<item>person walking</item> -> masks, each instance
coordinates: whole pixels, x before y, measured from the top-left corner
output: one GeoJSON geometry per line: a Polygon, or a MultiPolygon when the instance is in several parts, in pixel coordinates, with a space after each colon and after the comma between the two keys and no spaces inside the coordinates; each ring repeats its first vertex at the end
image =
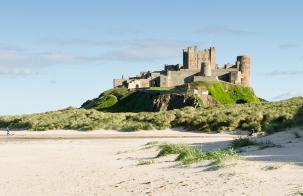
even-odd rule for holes
{"type": "Polygon", "coordinates": [[[6,129],[7,136],[10,135],[10,130],[8,126],[6,129]]]}

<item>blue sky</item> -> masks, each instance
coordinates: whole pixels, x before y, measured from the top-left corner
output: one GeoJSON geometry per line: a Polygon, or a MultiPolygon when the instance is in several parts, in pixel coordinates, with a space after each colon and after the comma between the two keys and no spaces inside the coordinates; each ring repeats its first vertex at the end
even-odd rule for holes
{"type": "Polygon", "coordinates": [[[276,100],[303,95],[303,90],[300,86],[303,82],[303,56],[302,49],[303,39],[302,12],[303,2],[298,0],[286,1],[238,1],[234,0],[224,1],[215,0],[211,1],[193,0],[182,1],[170,0],[113,0],[109,1],[93,0],[84,1],[60,0],[45,1],[31,0],[23,1],[12,0],[0,2],[0,115],[33,113],[59,109],[71,106],[78,107],[86,100],[96,97],[103,91],[112,87],[112,78],[135,75],[141,71],[162,69],[163,64],[171,64],[182,63],[182,48],[195,44],[201,48],[209,47],[210,41],[217,49],[217,62],[222,65],[228,62],[234,62],[237,55],[246,54],[250,55],[252,59],[252,78],[254,89],[258,96],[270,100],[276,100]]]}

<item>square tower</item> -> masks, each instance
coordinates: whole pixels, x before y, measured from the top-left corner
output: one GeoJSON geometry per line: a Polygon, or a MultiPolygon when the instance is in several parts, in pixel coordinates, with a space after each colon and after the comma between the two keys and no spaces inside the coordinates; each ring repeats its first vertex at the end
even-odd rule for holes
{"type": "Polygon", "coordinates": [[[212,70],[216,69],[216,52],[214,47],[208,48],[210,49],[206,49],[199,51],[196,45],[193,47],[189,47],[183,50],[183,61],[184,69],[197,70],[201,70],[202,63],[207,62],[209,62],[210,66],[212,70]]]}

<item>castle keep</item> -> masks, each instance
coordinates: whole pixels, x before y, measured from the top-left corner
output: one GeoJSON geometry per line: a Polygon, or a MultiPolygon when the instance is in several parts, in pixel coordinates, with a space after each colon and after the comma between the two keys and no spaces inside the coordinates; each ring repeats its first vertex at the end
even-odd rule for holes
{"type": "Polygon", "coordinates": [[[250,57],[246,55],[238,56],[234,64],[226,64],[221,68],[216,62],[216,49],[212,47],[200,51],[196,46],[192,47],[189,47],[183,50],[183,64],[169,65],[164,65],[164,70],[160,71],[149,72],[142,72],[139,76],[133,77],[128,78],[114,79],[114,87],[126,87],[130,89],[138,88],[159,87],[170,87],[184,84],[192,82],[208,80],[217,81],[219,80],[232,83],[233,84],[242,85],[247,87],[251,87],[250,78],[250,57]]]}

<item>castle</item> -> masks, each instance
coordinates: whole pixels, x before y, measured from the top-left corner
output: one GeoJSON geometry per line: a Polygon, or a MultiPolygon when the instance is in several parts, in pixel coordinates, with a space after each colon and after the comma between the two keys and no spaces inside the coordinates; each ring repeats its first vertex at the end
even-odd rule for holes
{"type": "Polygon", "coordinates": [[[206,81],[204,80],[218,81],[219,80],[242,86],[251,87],[250,76],[250,57],[246,55],[238,56],[234,64],[225,64],[223,68],[219,67],[216,63],[216,49],[212,47],[200,51],[196,46],[192,47],[189,47],[183,50],[183,64],[169,65],[164,65],[164,70],[160,71],[149,72],[143,72],[138,76],[125,79],[122,75],[122,79],[114,79],[114,87],[126,87],[129,89],[143,88],[156,87],[171,87],[198,81],[206,81]]]}

